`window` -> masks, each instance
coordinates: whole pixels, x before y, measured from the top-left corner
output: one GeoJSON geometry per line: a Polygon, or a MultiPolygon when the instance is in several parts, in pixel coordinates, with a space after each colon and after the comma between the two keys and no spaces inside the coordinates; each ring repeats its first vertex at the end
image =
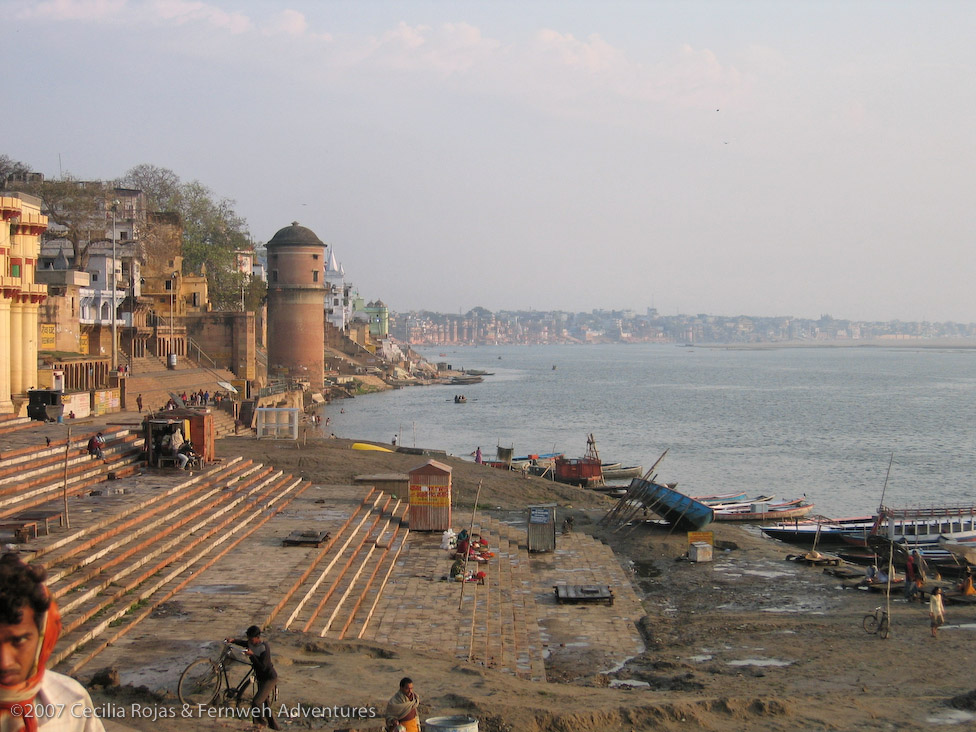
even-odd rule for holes
{"type": "Polygon", "coordinates": [[[312,281],[314,282],[318,282],[319,280],[319,274],[318,270],[313,270],[312,273],[312,281]]]}
{"type": "Polygon", "coordinates": [[[11,264],[11,277],[21,277],[21,264],[11,264]]]}
{"type": "Polygon", "coordinates": [[[272,282],[277,282],[278,280],[278,271],[276,270],[272,270],[272,282]]]}
{"type": "Polygon", "coordinates": [[[95,282],[99,281],[98,274],[98,272],[94,272],[92,273],[91,274],[91,282],[95,282]]]}
{"type": "Polygon", "coordinates": [[[174,290],[173,289],[174,281],[171,279],[167,279],[164,283],[164,289],[168,291],[174,290]]]}
{"type": "Polygon", "coordinates": [[[200,303],[200,292],[192,292],[192,307],[199,307],[200,303]]]}
{"type": "Polygon", "coordinates": [[[319,259],[319,255],[317,254],[313,254],[312,256],[313,260],[317,260],[319,259]]]}

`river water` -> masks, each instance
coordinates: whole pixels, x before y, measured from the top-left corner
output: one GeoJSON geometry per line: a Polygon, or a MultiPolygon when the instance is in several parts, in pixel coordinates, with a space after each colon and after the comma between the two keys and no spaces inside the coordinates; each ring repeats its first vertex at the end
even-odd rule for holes
{"type": "Polygon", "coordinates": [[[875,512],[885,488],[885,504],[902,507],[976,502],[973,478],[976,473],[976,351],[960,349],[802,348],[742,350],[649,345],[486,347],[422,350],[427,359],[495,373],[479,385],[409,388],[332,403],[325,411],[337,436],[387,442],[397,433],[401,444],[442,449],[453,455],[470,455],[479,445],[488,457],[498,445],[514,447],[516,455],[559,451],[573,457],[584,454],[587,434],[594,433],[602,460],[650,466],[666,448],[670,451],[658,468],[659,480],[679,482],[679,490],[695,495],[740,491],[774,494],[781,499],[805,496],[816,504],[815,512],[836,517],[875,512]],[[466,395],[467,404],[454,404],[454,394],[466,395]],[[885,477],[892,454],[894,459],[886,489],[885,477]]]}

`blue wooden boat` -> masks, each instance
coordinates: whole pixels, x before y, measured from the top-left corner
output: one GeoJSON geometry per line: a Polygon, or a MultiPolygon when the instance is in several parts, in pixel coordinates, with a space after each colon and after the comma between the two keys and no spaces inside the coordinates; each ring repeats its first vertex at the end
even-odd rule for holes
{"type": "Polygon", "coordinates": [[[640,501],[646,509],[655,513],[669,523],[682,530],[702,530],[714,520],[714,512],[711,507],[670,487],[645,478],[635,478],[631,482],[627,495],[620,500],[629,501],[640,501]]]}

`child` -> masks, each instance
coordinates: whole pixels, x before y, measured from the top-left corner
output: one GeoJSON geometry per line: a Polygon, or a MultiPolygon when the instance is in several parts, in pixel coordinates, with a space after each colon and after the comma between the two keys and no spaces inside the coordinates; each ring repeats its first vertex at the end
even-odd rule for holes
{"type": "Polygon", "coordinates": [[[936,639],[938,627],[944,624],[945,620],[945,615],[942,591],[941,587],[936,587],[930,595],[929,612],[931,632],[932,637],[936,639]]]}

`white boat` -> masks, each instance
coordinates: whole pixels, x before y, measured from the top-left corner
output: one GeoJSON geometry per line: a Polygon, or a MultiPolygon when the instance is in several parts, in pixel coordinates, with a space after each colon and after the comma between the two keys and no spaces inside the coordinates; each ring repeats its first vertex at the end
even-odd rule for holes
{"type": "Polygon", "coordinates": [[[877,535],[911,548],[938,548],[942,537],[951,542],[976,542],[976,505],[932,507],[898,509],[882,506],[879,511],[870,530],[843,532],[844,540],[849,544],[866,546],[868,536],[877,535]]]}

